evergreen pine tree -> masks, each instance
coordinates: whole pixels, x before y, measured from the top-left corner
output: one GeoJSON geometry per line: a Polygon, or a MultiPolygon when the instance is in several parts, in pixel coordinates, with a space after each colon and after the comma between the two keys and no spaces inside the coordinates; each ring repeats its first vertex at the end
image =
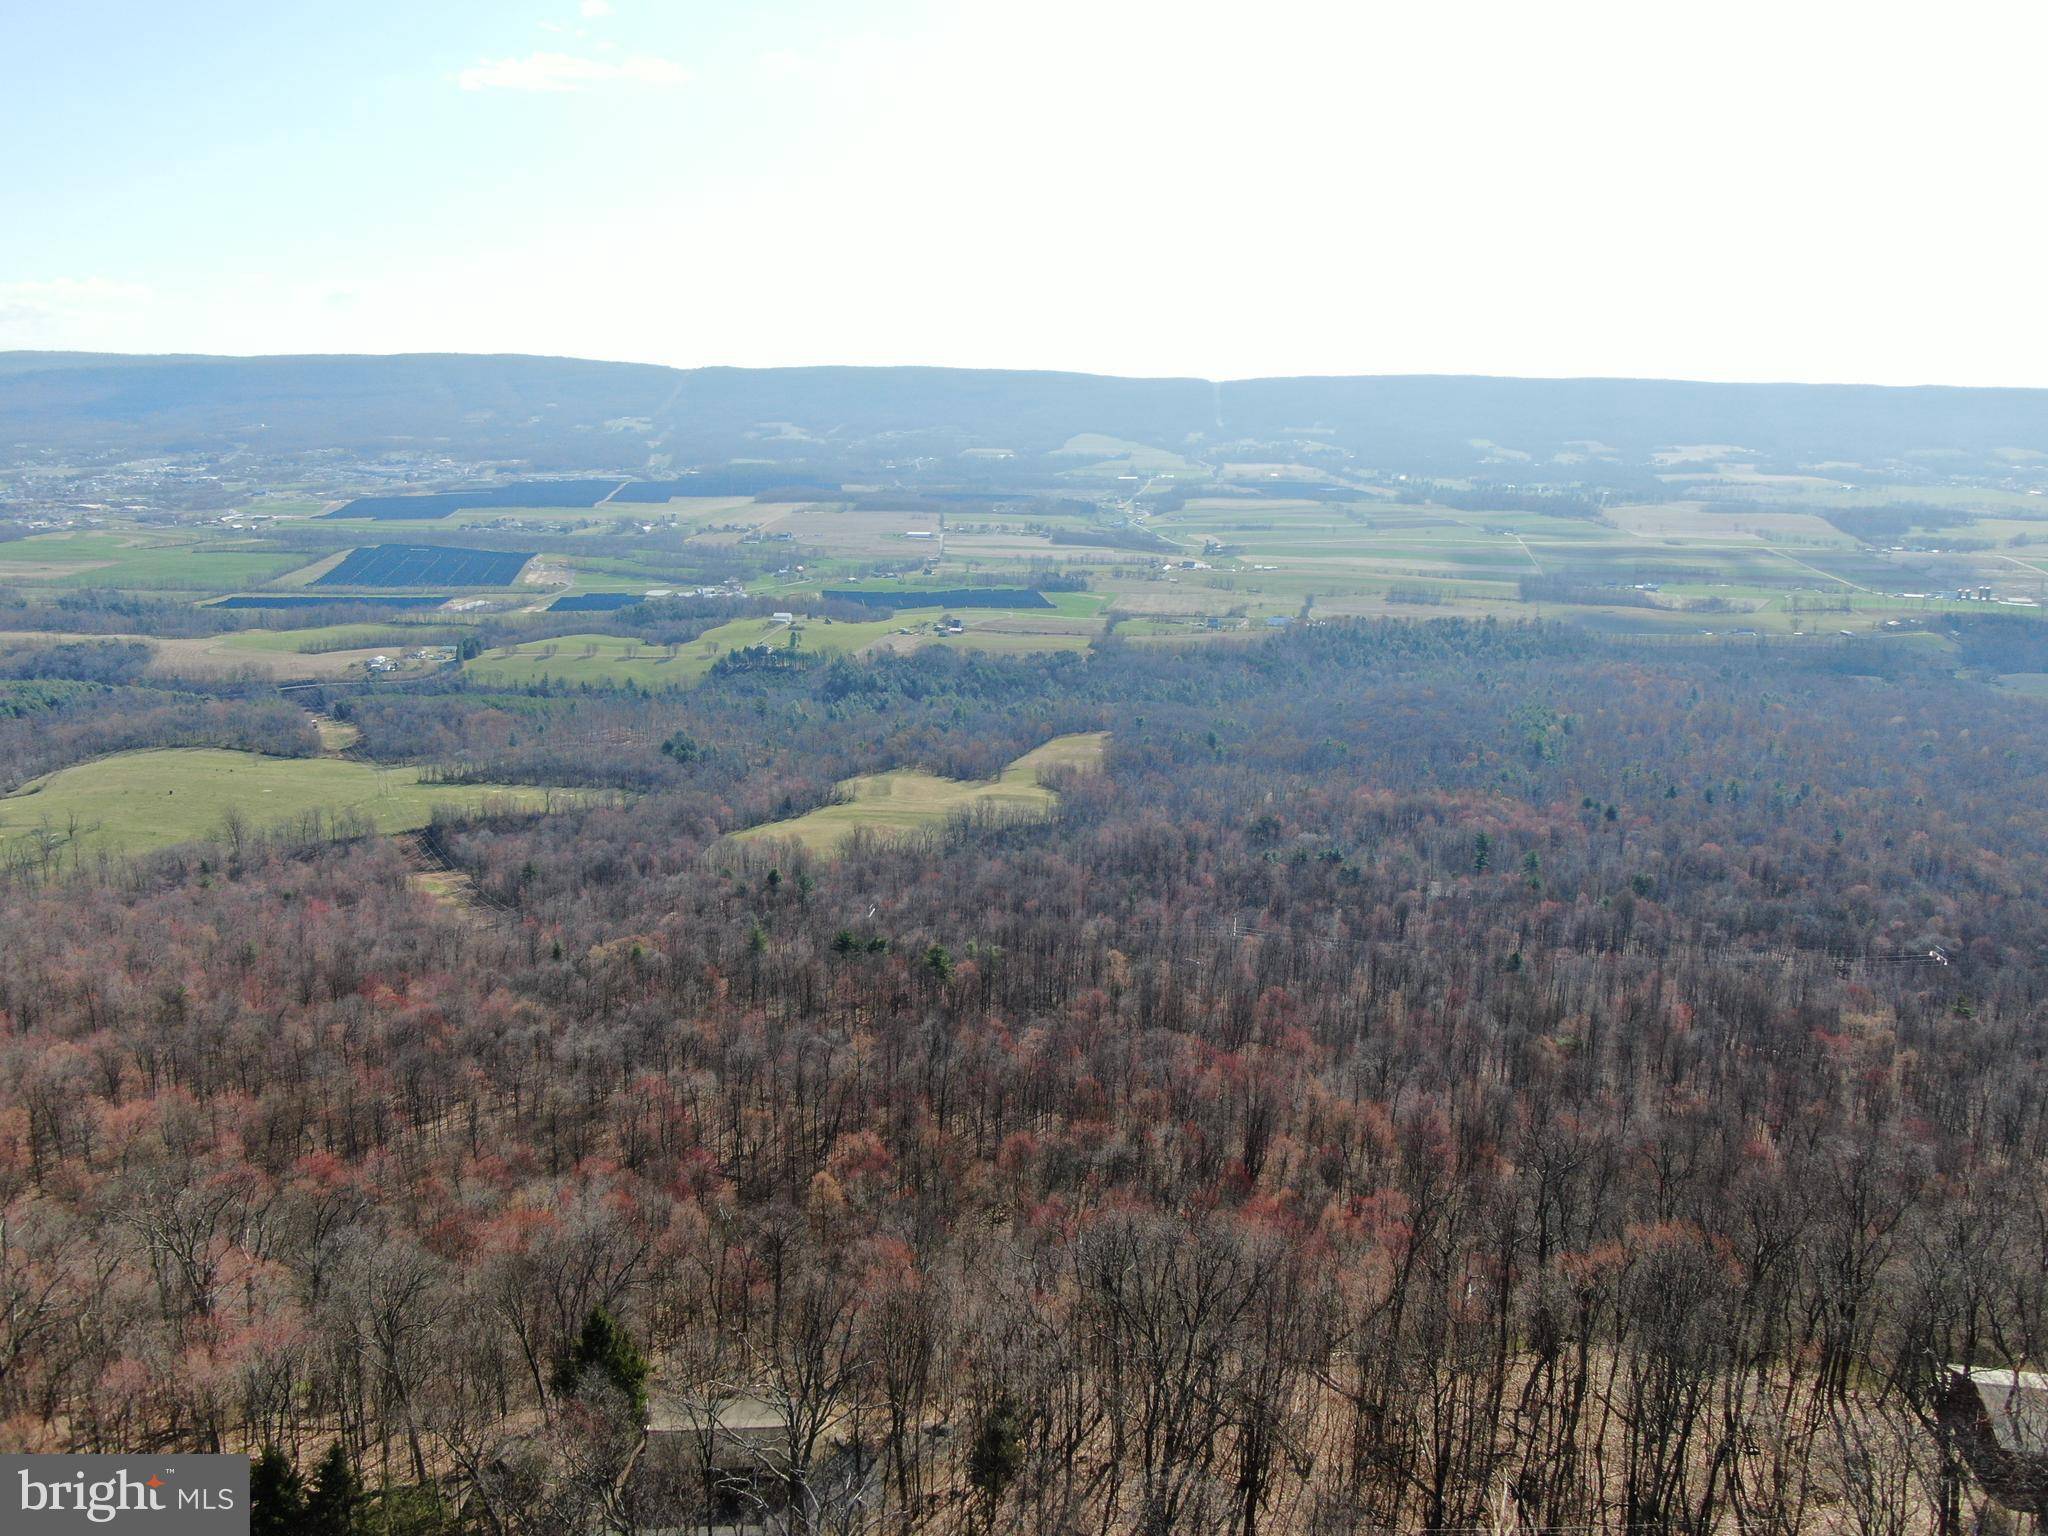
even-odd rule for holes
{"type": "Polygon", "coordinates": [[[1015,1402],[1005,1393],[998,1397],[975,1433],[969,1448],[967,1466],[969,1483],[980,1495],[990,1516],[1023,1465],[1023,1425],[1015,1402]]]}
{"type": "Polygon", "coordinates": [[[601,1306],[592,1310],[556,1377],[556,1391],[564,1397],[574,1392],[590,1373],[595,1373],[626,1396],[636,1418],[644,1420],[646,1409],[646,1381],[650,1370],[646,1361],[624,1328],[601,1306]]]}
{"type": "Polygon", "coordinates": [[[311,1536],[348,1536],[354,1529],[356,1507],[363,1493],[360,1478],[339,1440],[331,1443],[316,1467],[305,1502],[304,1530],[311,1536]]]}
{"type": "Polygon", "coordinates": [[[266,1445],[251,1471],[250,1490],[250,1536],[296,1536],[304,1530],[305,1502],[303,1481],[292,1461],[276,1445],[266,1445]]]}

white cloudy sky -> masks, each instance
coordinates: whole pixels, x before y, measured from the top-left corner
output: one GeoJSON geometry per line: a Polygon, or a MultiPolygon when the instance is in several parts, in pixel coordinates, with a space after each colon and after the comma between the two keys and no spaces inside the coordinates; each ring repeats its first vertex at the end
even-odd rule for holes
{"type": "Polygon", "coordinates": [[[0,58],[0,129],[17,149],[0,167],[0,347],[232,351],[523,350],[687,364],[938,363],[1226,377],[1299,372],[1492,372],[2048,385],[2041,71],[2048,17],[2042,6],[1441,0],[1246,3],[604,0],[318,0],[305,4],[76,0],[11,16],[0,58]]]}

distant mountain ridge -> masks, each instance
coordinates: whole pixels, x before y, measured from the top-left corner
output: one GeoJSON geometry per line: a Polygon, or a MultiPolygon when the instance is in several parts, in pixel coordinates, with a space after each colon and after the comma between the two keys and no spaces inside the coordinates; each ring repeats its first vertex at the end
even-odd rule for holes
{"type": "Polygon", "coordinates": [[[437,354],[229,357],[0,352],[0,444],[116,448],[135,453],[222,451],[238,447],[281,455],[336,448],[358,451],[435,450],[463,459],[515,462],[535,470],[635,469],[755,459],[798,466],[891,464],[1003,448],[1027,460],[1052,454],[1078,434],[1097,434],[1181,451],[1279,449],[1283,458],[1498,479],[1601,479],[1602,466],[1644,472],[1662,452],[1691,445],[1735,445],[1761,469],[1914,463],[1968,472],[2048,454],[2048,390],[1433,376],[1302,377],[1231,381],[921,367],[679,368],[517,355],[437,354]]]}

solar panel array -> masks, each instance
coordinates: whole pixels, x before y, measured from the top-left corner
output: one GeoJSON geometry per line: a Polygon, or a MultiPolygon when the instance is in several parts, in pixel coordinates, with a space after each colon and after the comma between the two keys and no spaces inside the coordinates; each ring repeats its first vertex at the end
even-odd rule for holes
{"type": "Polygon", "coordinates": [[[503,587],[511,585],[535,552],[511,552],[432,545],[384,544],[353,549],[341,563],[311,583],[315,586],[404,587],[503,587]]]}

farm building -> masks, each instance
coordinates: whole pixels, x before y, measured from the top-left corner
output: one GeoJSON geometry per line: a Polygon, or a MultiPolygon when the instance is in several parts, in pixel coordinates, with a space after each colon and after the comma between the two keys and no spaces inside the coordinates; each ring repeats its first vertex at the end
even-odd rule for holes
{"type": "Polygon", "coordinates": [[[1958,1366],[1948,1368],[1948,1382],[1936,1407],[1939,1425],[1975,1478],[1996,1502],[2016,1512],[2048,1517],[2048,1373],[1958,1366]]]}

